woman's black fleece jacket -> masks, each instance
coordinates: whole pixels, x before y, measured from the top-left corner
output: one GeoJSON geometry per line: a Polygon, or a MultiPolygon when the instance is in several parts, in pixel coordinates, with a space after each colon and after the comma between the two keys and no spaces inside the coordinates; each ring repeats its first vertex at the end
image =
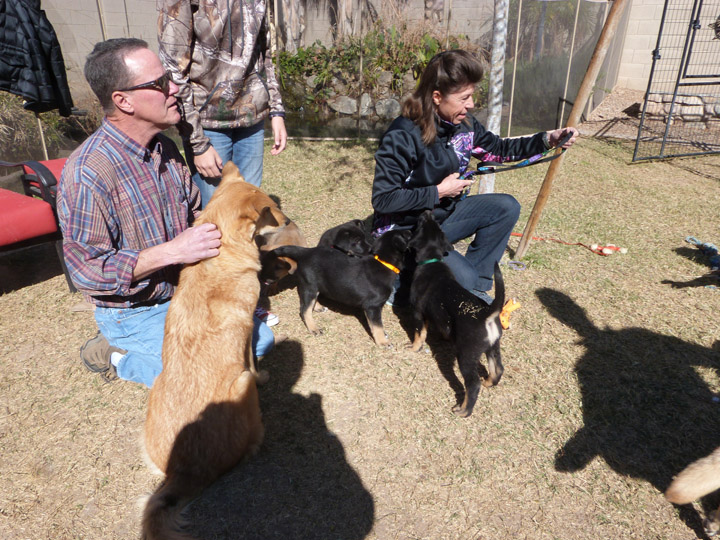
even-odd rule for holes
{"type": "Polygon", "coordinates": [[[436,187],[446,177],[454,172],[465,173],[472,155],[482,161],[504,162],[521,160],[543,152],[546,148],[543,142],[543,132],[528,137],[502,138],[487,130],[473,116],[468,115],[465,121],[457,126],[437,118],[437,135],[434,143],[427,147],[423,142],[420,128],[411,120],[402,116],[395,119],[383,136],[375,155],[376,165],[372,191],[372,205],[375,211],[374,233],[378,235],[392,229],[413,229],[419,215],[426,209],[432,209],[436,220],[441,223],[453,210],[461,196],[440,199],[436,187]]]}

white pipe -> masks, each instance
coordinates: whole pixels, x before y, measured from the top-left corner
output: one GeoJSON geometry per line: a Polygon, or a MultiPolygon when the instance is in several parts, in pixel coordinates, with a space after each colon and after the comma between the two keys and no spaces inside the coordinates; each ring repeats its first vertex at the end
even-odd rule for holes
{"type": "Polygon", "coordinates": [[[508,131],[507,136],[511,137],[511,128],[514,99],[514,93],[516,78],[516,70],[518,54],[520,24],[522,8],[522,0],[519,0],[518,5],[518,10],[516,30],[516,38],[513,65],[513,72],[511,81],[511,89],[508,122],[508,131]]]}

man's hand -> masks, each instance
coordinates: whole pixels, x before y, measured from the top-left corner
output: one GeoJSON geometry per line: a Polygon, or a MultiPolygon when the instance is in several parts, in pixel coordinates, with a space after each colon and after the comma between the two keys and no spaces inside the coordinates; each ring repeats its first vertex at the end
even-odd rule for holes
{"type": "Polygon", "coordinates": [[[437,186],[439,198],[450,197],[454,197],[461,194],[463,190],[472,184],[472,180],[463,180],[459,179],[460,174],[456,172],[448,176],[439,184],[437,186]]]}
{"type": "Polygon", "coordinates": [[[274,139],[274,143],[271,150],[271,155],[278,155],[286,148],[287,140],[287,133],[283,116],[275,116],[271,118],[271,123],[274,139]]]}
{"type": "Polygon", "coordinates": [[[210,178],[216,178],[221,176],[222,166],[223,168],[222,160],[214,147],[210,146],[206,151],[193,157],[194,164],[197,170],[203,177],[210,178]]]}
{"type": "Polygon", "coordinates": [[[174,264],[191,264],[204,259],[217,256],[219,253],[221,233],[213,223],[204,223],[195,227],[190,227],[178,235],[172,240],[167,243],[171,259],[175,261],[174,264]]]}
{"type": "Polygon", "coordinates": [[[173,240],[142,250],[139,254],[137,262],[133,271],[133,280],[137,281],[160,269],[173,264],[191,264],[207,258],[216,257],[219,253],[221,233],[214,224],[204,223],[195,227],[190,228],[177,235],[173,240]]]}

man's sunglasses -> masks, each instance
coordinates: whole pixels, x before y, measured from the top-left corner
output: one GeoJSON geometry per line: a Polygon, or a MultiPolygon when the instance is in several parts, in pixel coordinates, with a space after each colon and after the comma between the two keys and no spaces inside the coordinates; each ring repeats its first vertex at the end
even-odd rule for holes
{"type": "Polygon", "coordinates": [[[171,76],[169,71],[166,71],[162,76],[152,81],[144,83],[127,88],[120,89],[117,91],[123,91],[123,92],[141,89],[153,89],[161,91],[165,96],[169,96],[169,84],[171,80],[171,76]]]}

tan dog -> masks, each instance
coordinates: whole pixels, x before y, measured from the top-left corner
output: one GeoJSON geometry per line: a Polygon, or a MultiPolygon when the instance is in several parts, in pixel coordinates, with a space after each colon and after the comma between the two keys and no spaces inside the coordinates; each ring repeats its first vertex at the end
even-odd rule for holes
{"type": "Polygon", "coordinates": [[[149,498],[143,518],[143,538],[184,538],[180,513],[186,504],[220,476],[258,449],[264,434],[256,384],[257,373],[254,366],[252,347],[253,317],[260,289],[257,273],[260,269],[258,249],[253,239],[256,234],[272,231],[289,221],[262,190],[244,182],[235,165],[230,162],[224,167],[221,183],[197,223],[213,222],[222,234],[219,256],[184,267],[167,315],[163,348],[163,369],[150,391],[144,437],[145,448],[148,458],[166,477],[164,484],[149,498]]]}
{"type": "MultiPolygon", "coordinates": [[[[720,488],[720,447],[708,456],[697,460],[689,465],[675,477],[665,493],[667,500],[677,505],[688,504],[720,488]]],[[[720,507],[718,509],[710,513],[704,523],[705,530],[708,536],[713,536],[720,532],[720,507]]]]}
{"type": "Polygon", "coordinates": [[[288,245],[307,247],[307,242],[302,232],[295,222],[289,221],[285,225],[277,229],[255,237],[255,241],[260,250],[260,260],[262,268],[260,276],[262,281],[269,284],[264,294],[271,295],[278,293],[278,281],[289,274],[294,274],[298,264],[290,258],[276,256],[272,251],[278,247],[288,245]]]}

